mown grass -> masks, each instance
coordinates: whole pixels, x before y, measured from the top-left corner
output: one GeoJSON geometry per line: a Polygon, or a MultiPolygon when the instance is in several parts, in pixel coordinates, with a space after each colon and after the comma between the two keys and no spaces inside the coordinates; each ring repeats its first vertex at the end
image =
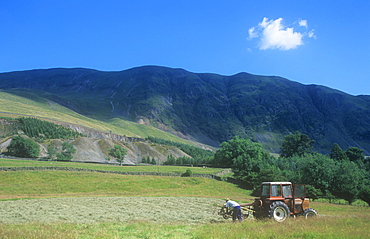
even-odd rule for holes
{"type": "Polygon", "coordinates": [[[369,223],[369,211],[367,211],[367,215],[348,215],[345,217],[328,217],[324,216],[311,220],[306,220],[302,218],[293,219],[282,223],[277,223],[273,221],[263,220],[265,221],[250,221],[239,224],[224,225],[222,230],[219,225],[210,224],[200,227],[196,232],[196,237],[201,238],[344,238],[369,238],[370,234],[368,229],[369,223]]]}
{"type": "Polygon", "coordinates": [[[360,215],[353,214],[342,217],[333,217],[323,216],[313,219],[306,220],[302,218],[292,219],[283,223],[277,223],[272,221],[266,220],[261,221],[247,220],[242,223],[238,223],[234,224],[229,221],[224,223],[212,224],[208,223],[196,225],[176,224],[169,223],[163,224],[150,223],[146,222],[113,223],[100,223],[91,225],[59,223],[51,224],[34,224],[8,225],[0,224],[0,237],[3,238],[182,238],[206,239],[209,238],[228,238],[232,239],[247,238],[331,238],[336,239],[357,238],[362,239],[370,237],[369,226],[369,212],[368,210],[360,215]]]}

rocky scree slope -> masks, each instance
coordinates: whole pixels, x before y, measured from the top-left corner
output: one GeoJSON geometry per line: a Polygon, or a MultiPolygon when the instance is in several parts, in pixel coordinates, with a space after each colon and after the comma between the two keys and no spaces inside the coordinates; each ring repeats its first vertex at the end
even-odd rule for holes
{"type": "MultiPolygon", "coordinates": [[[[61,123],[63,126],[68,127],[86,136],[87,137],[80,137],[74,140],[69,140],[67,141],[74,145],[76,152],[73,156],[72,161],[79,162],[108,163],[114,163],[118,164],[118,162],[109,155],[109,150],[115,146],[113,145],[119,145],[125,148],[127,151],[123,164],[134,164],[141,163],[143,158],[154,158],[159,163],[166,161],[168,156],[172,155],[174,157],[191,157],[179,149],[173,146],[163,145],[152,143],[140,138],[127,137],[115,134],[100,131],[85,127],[72,124],[61,123]]],[[[0,119],[0,130],[3,134],[0,138],[0,152],[5,152],[13,137],[4,136],[4,133],[10,134],[12,132],[19,131],[19,126],[14,120],[0,119]]],[[[42,143],[38,143],[40,147],[40,157],[48,157],[47,147],[51,144],[55,145],[58,150],[61,150],[63,141],[59,139],[54,139],[52,140],[48,140],[42,143]]]]}

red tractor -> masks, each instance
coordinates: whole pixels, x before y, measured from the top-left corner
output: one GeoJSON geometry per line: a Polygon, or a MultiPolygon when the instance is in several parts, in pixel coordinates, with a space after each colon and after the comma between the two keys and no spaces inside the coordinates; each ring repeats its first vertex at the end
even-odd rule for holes
{"type": "Polygon", "coordinates": [[[291,216],[295,216],[302,215],[306,218],[309,217],[313,217],[317,215],[317,212],[313,209],[309,207],[309,198],[306,197],[306,192],[305,185],[298,184],[293,186],[291,182],[265,182],[261,184],[261,189],[260,198],[255,199],[254,203],[249,204],[253,210],[253,216],[257,219],[266,218],[270,218],[275,220],[278,222],[283,222],[291,216]]]}

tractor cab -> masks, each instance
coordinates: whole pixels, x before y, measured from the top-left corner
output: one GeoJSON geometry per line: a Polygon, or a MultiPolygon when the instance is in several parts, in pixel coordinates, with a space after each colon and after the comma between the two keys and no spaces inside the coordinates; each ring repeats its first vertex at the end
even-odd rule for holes
{"type": "Polygon", "coordinates": [[[263,182],[261,186],[261,198],[269,198],[269,200],[282,200],[286,198],[292,198],[292,183],[288,182],[263,182]]]}

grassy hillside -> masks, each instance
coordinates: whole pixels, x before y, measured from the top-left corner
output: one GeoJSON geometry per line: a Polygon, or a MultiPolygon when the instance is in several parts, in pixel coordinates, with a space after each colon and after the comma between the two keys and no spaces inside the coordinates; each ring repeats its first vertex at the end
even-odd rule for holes
{"type": "Polygon", "coordinates": [[[81,115],[46,98],[41,96],[35,92],[34,93],[21,91],[0,91],[0,116],[5,117],[10,117],[15,118],[24,116],[31,117],[37,117],[46,120],[69,123],[83,126],[94,129],[126,136],[129,137],[137,137],[144,138],[151,136],[165,139],[183,143],[190,143],[175,136],[150,126],[139,124],[121,119],[115,118],[109,119],[105,121],[94,119],[81,115]]]}

